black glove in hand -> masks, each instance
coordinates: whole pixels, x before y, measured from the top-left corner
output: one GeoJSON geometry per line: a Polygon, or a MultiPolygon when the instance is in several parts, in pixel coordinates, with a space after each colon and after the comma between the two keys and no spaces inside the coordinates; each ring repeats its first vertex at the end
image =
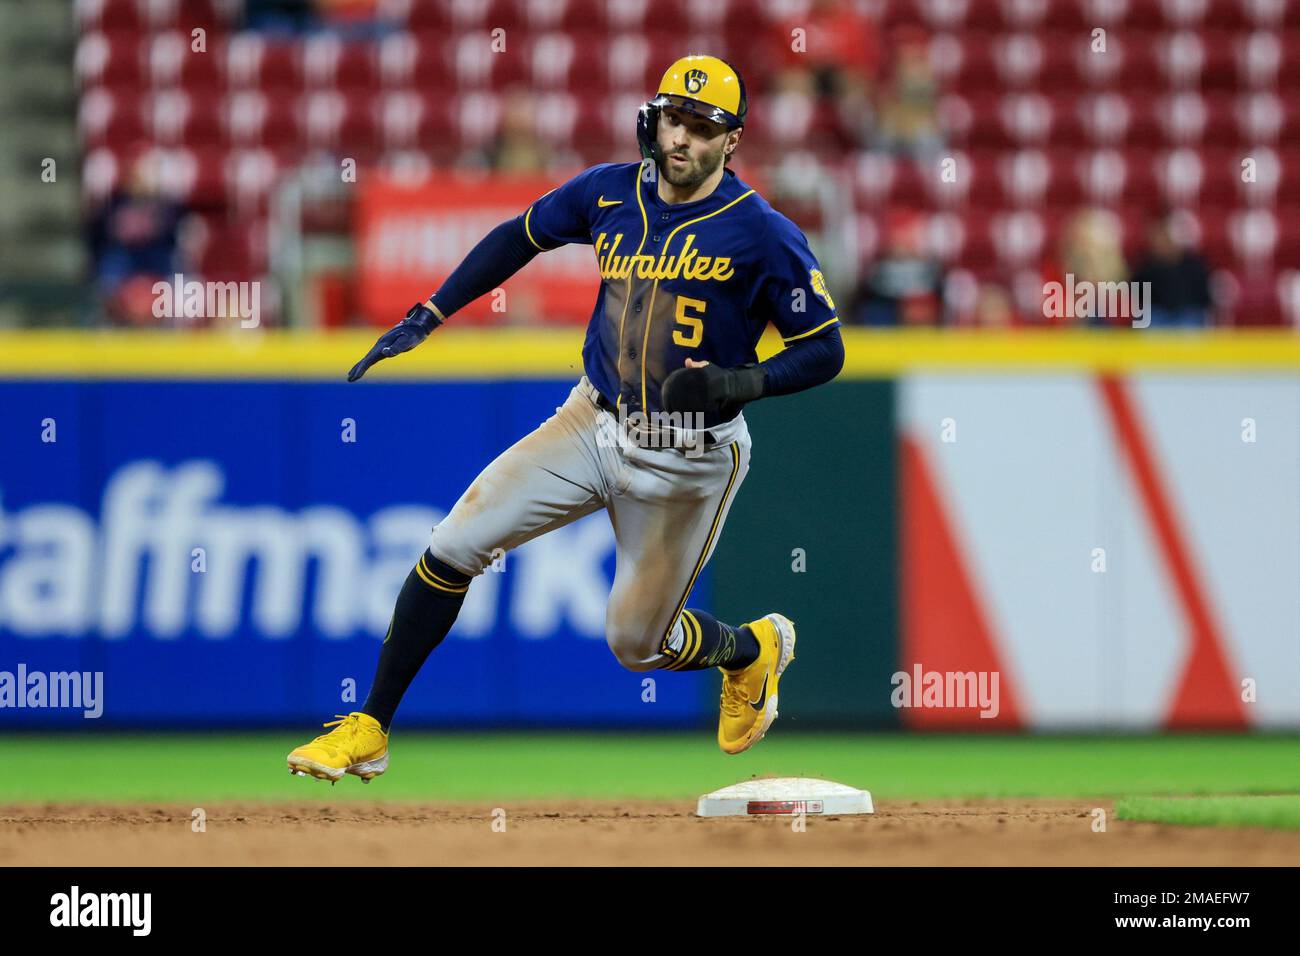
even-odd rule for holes
{"type": "Polygon", "coordinates": [[[671,413],[705,413],[726,412],[732,407],[761,397],[764,384],[764,371],[756,366],[728,369],[710,363],[697,367],[680,368],[671,373],[664,382],[661,391],[661,402],[665,410],[671,413]]]}
{"type": "Polygon", "coordinates": [[[365,357],[352,368],[347,377],[347,382],[353,382],[361,378],[370,367],[379,361],[409,351],[424,341],[443,321],[426,305],[417,303],[408,312],[403,320],[381,336],[365,357]]]}

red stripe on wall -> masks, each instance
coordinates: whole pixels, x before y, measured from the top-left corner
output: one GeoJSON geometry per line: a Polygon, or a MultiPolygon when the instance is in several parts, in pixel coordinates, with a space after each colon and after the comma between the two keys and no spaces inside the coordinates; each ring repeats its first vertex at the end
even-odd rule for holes
{"type": "Polygon", "coordinates": [[[1247,722],[1235,679],[1231,678],[1221,631],[1217,624],[1204,589],[1195,571],[1190,550],[1180,530],[1171,501],[1124,383],[1112,376],[1099,377],[1099,385],[1110,420],[1137,485],[1146,514],[1157,539],[1164,563],[1173,581],[1190,633],[1191,647],[1178,688],[1166,717],[1166,727],[1180,729],[1202,728],[1243,729],[1247,722]]]}
{"type": "Polygon", "coordinates": [[[957,539],[928,466],[922,446],[904,434],[900,438],[901,543],[902,600],[900,609],[902,633],[900,670],[912,676],[918,663],[924,672],[973,672],[998,675],[998,716],[981,718],[978,708],[959,709],[918,707],[901,708],[901,720],[905,727],[932,730],[1004,730],[1021,728],[1022,723],[1016,693],[1002,664],[983,609],[965,567],[957,539]]]}

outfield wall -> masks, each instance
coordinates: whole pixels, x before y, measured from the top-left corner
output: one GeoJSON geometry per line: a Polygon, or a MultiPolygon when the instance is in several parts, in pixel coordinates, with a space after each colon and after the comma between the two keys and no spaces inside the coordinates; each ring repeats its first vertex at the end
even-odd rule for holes
{"type": "MultiPolygon", "coordinates": [[[[800,661],[782,690],[782,717],[796,726],[1029,728],[1300,727],[1300,345],[1294,335],[951,335],[849,332],[847,371],[831,387],[750,408],[753,466],[694,601],[736,621],[779,608],[801,623],[800,661]],[[975,708],[896,708],[892,674],[920,669],[999,674],[999,716],[984,720],[975,708]]],[[[370,336],[0,334],[0,671],[102,671],[105,724],[161,727],[306,722],[349,709],[348,680],[363,697],[395,593],[432,527],[482,465],[551,412],[578,373],[579,330],[554,333],[442,332],[427,348],[379,367],[358,386],[340,381],[370,336]]],[[[603,611],[614,558],[609,524],[599,514],[528,545],[474,585],[459,624],[414,687],[403,717],[436,726],[705,725],[715,719],[715,676],[658,674],[651,702],[641,675],[622,671],[603,647],[603,611]]],[[[0,707],[3,726],[84,725],[78,711],[0,707]]]]}

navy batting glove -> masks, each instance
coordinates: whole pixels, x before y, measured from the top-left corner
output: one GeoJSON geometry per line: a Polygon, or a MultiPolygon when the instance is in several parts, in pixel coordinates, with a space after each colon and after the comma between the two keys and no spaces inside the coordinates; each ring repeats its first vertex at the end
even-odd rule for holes
{"type": "Polygon", "coordinates": [[[358,381],[371,366],[381,360],[409,351],[424,341],[432,331],[442,324],[442,320],[426,305],[417,303],[408,312],[403,320],[381,336],[365,357],[352,368],[347,377],[348,382],[358,381]]]}
{"type": "Polygon", "coordinates": [[[727,411],[732,405],[746,403],[762,396],[765,378],[764,370],[756,366],[728,369],[710,363],[700,367],[680,368],[671,373],[663,383],[661,397],[663,408],[670,413],[711,413],[727,411]]]}

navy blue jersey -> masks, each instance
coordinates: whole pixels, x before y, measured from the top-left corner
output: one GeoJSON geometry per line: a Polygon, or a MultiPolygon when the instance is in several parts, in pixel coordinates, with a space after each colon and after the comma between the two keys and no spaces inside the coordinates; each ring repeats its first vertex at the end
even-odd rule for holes
{"type": "Polygon", "coordinates": [[[786,343],[826,333],[840,324],[823,277],[803,233],[728,169],[712,195],[690,203],[670,204],[659,198],[655,181],[642,178],[642,163],[595,165],[533,203],[523,216],[528,239],[542,251],[568,243],[593,244],[602,281],[583,348],[584,369],[591,382],[610,400],[631,411],[659,412],[661,382],[689,358],[733,368],[757,361],[755,348],[768,322],[773,323],[786,343]]]}

